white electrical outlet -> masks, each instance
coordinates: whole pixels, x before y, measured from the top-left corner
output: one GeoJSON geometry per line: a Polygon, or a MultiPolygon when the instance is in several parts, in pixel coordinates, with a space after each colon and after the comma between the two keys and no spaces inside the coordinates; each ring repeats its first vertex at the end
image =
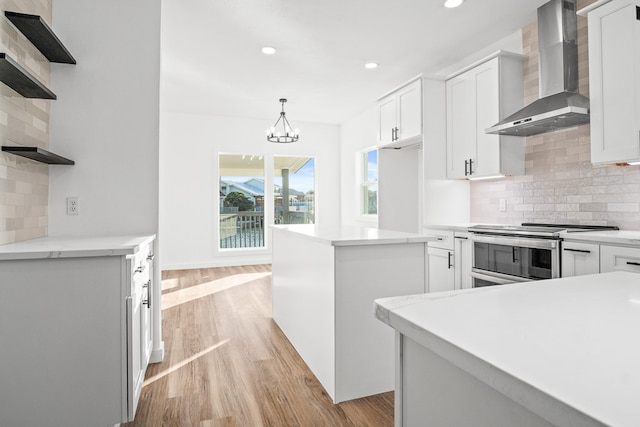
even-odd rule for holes
{"type": "Polygon", "coordinates": [[[502,198],[500,199],[499,200],[499,209],[501,212],[505,212],[506,210],[506,199],[502,198]]]}
{"type": "Polygon", "coordinates": [[[79,215],[79,198],[77,197],[67,197],[66,200],[67,211],[67,215],[79,215]]]}

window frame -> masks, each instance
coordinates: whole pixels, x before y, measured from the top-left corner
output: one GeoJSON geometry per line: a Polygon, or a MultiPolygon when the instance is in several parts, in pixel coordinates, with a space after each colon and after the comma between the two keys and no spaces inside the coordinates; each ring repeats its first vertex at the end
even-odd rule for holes
{"type": "Polygon", "coordinates": [[[377,146],[373,146],[366,149],[362,150],[357,153],[359,166],[358,171],[358,215],[364,219],[371,220],[377,220],[378,216],[379,202],[379,149],[377,146]],[[374,214],[368,212],[368,199],[366,195],[372,185],[376,185],[376,213],[374,214]],[[369,181],[369,155],[372,151],[376,151],[376,157],[377,161],[376,166],[376,177],[375,181],[369,181]]]}

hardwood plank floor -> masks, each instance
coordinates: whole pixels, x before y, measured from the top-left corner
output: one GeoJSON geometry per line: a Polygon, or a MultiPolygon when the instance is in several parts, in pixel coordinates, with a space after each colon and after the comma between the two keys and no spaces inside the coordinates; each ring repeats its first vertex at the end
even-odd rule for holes
{"type": "Polygon", "coordinates": [[[270,265],[251,266],[169,271],[163,272],[163,338],[165,342],[165,361],[149,366],[135,420],[122,426],[175,426],[179,427],[250,426],[393,426],[393,392],[378,395],[334,405],[321,385],[271,318],[271,278],[270,265]]]}

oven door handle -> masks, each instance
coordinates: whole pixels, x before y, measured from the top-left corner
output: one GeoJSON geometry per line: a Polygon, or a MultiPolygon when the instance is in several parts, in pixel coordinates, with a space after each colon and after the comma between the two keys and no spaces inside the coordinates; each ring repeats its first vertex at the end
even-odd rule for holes
{"type": "Polygon", "coordinates": [[[498,273],[493,273],[488,274],[481,270],[472,267],[472,271],[470,274],[471,277],[483,280],[502,285],[503,284],[507,284],[521,282],[526,282],[533,281],[530,279],[498,273]]]}
{"type": "Polygon", "coordinates": [[[556,249],[558,246],[558,241],[551,239],[522,238],[507,236],[493,236],[473,234],[470,239],[474,242],[497,244],[507,246],[514,246],[547,249],[556,249]]]}

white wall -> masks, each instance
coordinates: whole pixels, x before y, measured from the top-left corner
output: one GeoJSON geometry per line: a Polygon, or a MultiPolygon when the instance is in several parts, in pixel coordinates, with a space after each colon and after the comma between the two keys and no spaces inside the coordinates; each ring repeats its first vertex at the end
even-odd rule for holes
{"type": "Polygon", "coordinates": [[[337,224],[340,220],[340,171],[339,126],[295,122],[295,126],[300,129],[300,141],[290,144],[274,144],[266,141],[265,130],[273,125],[273,117],[264,120],[161,112],[160,187],[160,233],[163,237],[162,256],[162,269],[199,268],[217,266],[264,263],[271,263],[271,250],[268,233],[265,249],[234,251],[219,251],[218,246],[218,153],[265,155],[267,200],[271,200],[273,155],[295,155],[315,157],[316,223],[337,224]]]}
{"type": "MultiPolygon", "coordinates": [[[[51,166],[49,196],[49,236],[66,236],[148,234],[158,232],[158,207],[160,2],[115,0],[105,2],[72,0],[54,0],[53,5],[53,29],[77,60],[77,65],[51,64],[51,88],[59,99],[51,102],[50,150],[75,160],[75,166],[51,166]],[[66,196],[79,196],[79,216],[66,216],[66,196]]],[[[154,312],[154,361],[162,355],[160,309],[154,312]]],[[[160,283],[160,269],[155,268],[154,283],[160,283]]],[[[160,301],[160,286],[156,286],[155,300],[160,301]]],[[[159,237],[155,249],[158,255],[159,237]]]]}
{"type": "Polygon", "coordinates": [[[340,168],[341,174],[341,223],[347,225],[361,225],[377,228],[378,224],[377,217],[360,215],[359,177],[362,172],[362,167],[358,153],[368,149],[375,148],[377,144],[377,107],[373,103],[370,107],[357,116],[342,124],[340,138],[341,142],[340,151],[341,164],[340,168]]]}
{"type": "Polygon", "coordinates": [[[51,87],[59,99],[51,102],[51,151],[63,153],[77,163],[73,167],[50,167],[49,236],[155,233],[158,227],[158,168],[160,8],[159,2],[132,2],[125,0],[90,2],[75,0],[55,0],[53,7],[53,28],[77,60],[77,65],[51,64],[51,87]],[[66,216],[66,196],[79,196],[79,216],[66,216]]]}

